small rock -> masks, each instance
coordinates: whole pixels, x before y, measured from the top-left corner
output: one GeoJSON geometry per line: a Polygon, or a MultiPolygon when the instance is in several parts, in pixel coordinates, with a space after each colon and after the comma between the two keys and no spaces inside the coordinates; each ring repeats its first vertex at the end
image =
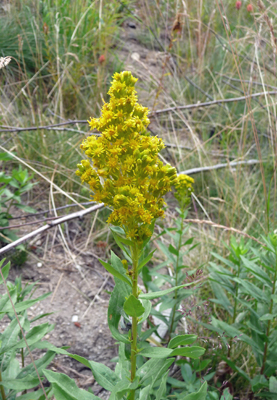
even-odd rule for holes
{"type": "Polygon", "coordinates": [[[72,322],[77,322],[78,320],[78,315],[73,315],[72,318],[72,322]]]}

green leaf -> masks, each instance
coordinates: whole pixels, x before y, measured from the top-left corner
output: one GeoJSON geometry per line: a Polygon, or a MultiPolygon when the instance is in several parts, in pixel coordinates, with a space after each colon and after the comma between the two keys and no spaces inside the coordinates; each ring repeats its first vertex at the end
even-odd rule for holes
{"type": "Polygon", "coordinates": [[[133,242],[131,240],[127,239],[126,239],[124,230],[122,228],[113,226],[113,227],[110,228],[113,234],[114,235],[118,237],[121,242],[128,246],[133,246],[133,242]]]}
{"type": "Polygon", "coordinates": [[[56,400],[95,400],[100,398],[85,390],[78,388],[74,380],[70,378],[66,375],[61,373],[56,373],[52,371],[48,370],[42,370],[47,379],[52,385],[54,393],[56,400]]]}
{"type": "Polygon", "coordinates": [[[123,239],[122,236],[118,235],[114,230],[114,228],[111,228],[112,233],[115,240],[117,244],[121,249],[124,253],[125,251],[129,257],[131,257],[128,249],[124,244],[124,243],[127,245],[132,246],[132,242],[131,241],[127,241],[131,243],[125,243],[126,240],[127,240],[126,238],[123,242],[124,237],[123,239]]]}
{"type": "Polygon", "coordinates": [[[9,154],[4,152],[1,152],[0,155],[0,161],[8,161],[13,159],[13,158],[12,154],[14,153],[9,154]]]}
{"type": "Polygon", "coordinates": [[[38,400],[44,393],[42,389],[38,389],[40,390],[33,391],[23,395],[16,397],[16,400],[38,400]]]}
{"type": "Polygon", "coordinates": [[[118,327],[121,316],[124,314],[123,306],[126,298],[130,295],[130,289],[128,285],[115,277],[115,282],[116,284],[110,298],[108,309],[108,325],[112,335],[114,339],[118,340],[127,344],[130,344],[129,339],[118,331],[118,327]]]}
{"type": "Polygon", "coordinates": [[[30,376],[28,375],[23,378],[25,379],[7,379],[2,381],[1,383],[4,387],[8,389],[12,389],[16,391],[20,391],[34,388],[35,387],[39,384],[39,379],[36,377],[30,376]]]}
{"type": "Polygon", "coordinates": [[[192,346],[194,347],[183,347],[175,349],[174,350],[166,348],[160,347],[148,347],[139,352],[139,355],[142,355],[146,357],[153,358],[165,358],[171,356],[176,356],[178,355],[186,357],[194,358],[198,358],[205,353],[205,349],[197,346],[192,346]]]}
{"type": "MultiPolygon", "coordinates": [[[[6,259],[4,257],[4,259],[0,261],[0,267],[5,280],[7,279],[9,272],[10,266],[10,262],[8,262],[2,269],[2,266],[6,259]]],[[[2,276],[0,276],[0,284],[4,283],[3,282],[2,276]]]]}
{"type": "Polygon", "coordinates": [[[145,310],[140,301],[136,297],[131,294],[125,302],[123,307],[126,314],[132,317],[133,317],[137,318],[143,314],[145,310]]]}
{"type": "Polygon", "coordinates": [[[268,314],[266,314],[259,318],[259,320],[264,321],[272,320],[272,319],[276,318],[277,315],[275,313],[274,315],[272,314],[266,313],[268,314]]]}
{"type": "Polygon", "coordinates": [[[98,384],[108,391],[112,391],[121,379],[109,368],[103,364],[92,361],[88,361],[94,377],[98,384]]]}
{"type": "Polygon", "coordinates": [[[22,204],[15,204],[16,207],[28,213],[35,213],[38,211],[33,208],[29,206],[22,204]]]}
{"type": "Polygon", "coordinates": [[[242,285],[246,292],[252,297],[258,301],[266,302],[267,303],[269,302],[269,298],[263,290],[262,290],[251,282],[243,279],[238,278],[234,278],[234,281],[238,282],[241,286],[242,285]]]}
{"type": "Polygon", "coordinates": [[[150,261],[153,255],[156,250],[156,249],[154,250],[145,258],[141,261],[138,267],[138,271],[140,271],[143,267],[145,265],[150,261]]]}
{"type": "Polygon", "coordinates": [[[142,306],[143,306],[145,310],[143,314],[139,320],[139,324],[140,324],[145,321],[148,317],[151,311],[152,305],[150,301],[148,300],[143,300],[145,299],[141,300],[142,306]]]}
{"type": "Polygon", "coordinates": [[[207,392],[207,382],[204,382],[202,386],[201,387],[198,392],[192,393],[182,398],[179,399],[182,400],[206,400],[207,392]]]}
{"type": "MultiPolygon", "coordinates": [[[[40,341],[46,334],[54,328],[54,325],[51,325],[47,323],[33,327],[25,336],[25,337],[29,346],[30,346],[35,343],[40,341]]],[[[26,343],[24,339],[22,339],[16,343],[12,346],[9,348],[19,349],[17,348],[22,348],[26,347],[26,343]]],[[[3,354],[6,350],[0,349],[0,354],[3,354]]]]}
{"type": "Polygon", "coordinates": [[[170,244],[168,247],[169,252],[175,255],[176,256],[180,255],[179,254],[179,252],[175,247],[170,244]]]}
{"type": "Polygon", "coordinates": [[[272,393],[276,393],[277,395],[277,379],[275,377],[271,376],[269,380],[269,391],[272,393]]]}
{"type": "Polygon", "coordinates": [[[201,347],[197,346],[193,346],[191,347],[184,347],[178,348],[172,351],[171,356],[180,356],[187,357],[195,359],[200,357],[205,353],[205,349],[201,347]]]}
{"type": "Polygon", "coordinates": [[[138,354],[149,358],[166,358],[170,356],[173,350],[171,349],[166,348],[162,347],[150,347],[150,346],[140,351],[138,354]]]}
{"type": "MultiPolygon", "coordinates": [[[[57,352],[48,350],[45,355],[35,361],[35,363],[36,367],[39,372],[43,369],[47,368],[47,367],[51,362],[54,358],[57,352]]],[[[27,375],[32,375],[36,376],[36,371],[32,362],[30,364],[23,368],[21,370],[16,379],[20,379],[27,375]]]]}
{"type": "Polygon", "coordinates": [[[224,331],[228,336],[235,338],[233,337],[238,337],[238,340],[242,341],[250,345],[250,346],[261,354],[263,354],[262,353],[255,341],[245,334],[233,326],[230,325],[222,321],[218,320],[212,316],[212,325],[219,329],[218,331],[221,335],[224,331]]]}
{"type": "Polygon", "coordinates": [[[161,400],[164,395],[165,395],[166,391],[166,381],[167,383],[168,371],[163,377],[160,383],[160,385],[157,391],[156,396],[156,400],[161,400]]]}
{"type": "Polygon", "coordinates": [[[173,349],[179,346],[180,345],[187,345],[191,344],[197,339],[197,335],[189,334],[185,334],[187,335],[180,335],[175,337],[169,342],[168,347],[169,348],[173,349]]]}
{"type": "MultiPolygon", "coordinates": [[[[39,298],[23,301],[20,302],[15,305],[15,309],[17,313],[21,312],[29,308],[38,302],[43,300],[48,297],[51,293],[52,292],[48,292],[38,297],[39,298]]],[[[1,312],[6,313],[13,313],[13,308],[11,304],[10,304],[1,310],[1,312]]]]}
{"type": "Polygon", "coordinates": [[[131,281],[125,276],[127,275],[122,274],[114,268],[114,267],[100,259],[99,260],[106,270],[111,273],[114,277],[116,277],[126,283],[130,286],[132,287],[131,281]]]}
{"type": "Polygon", "coordinates": [[[272,287],[271,279],[270,278],[265,271],[253,262],[242,256],[240,256],[243,262],[245,267],[250,271],[263,283],[269,287],[272,287]]]}
{"type": "MultiPolygon", "coordinates": [[[[16,345],[18,339],[19,331],[20,333],[20,328],[16,319],[14,319],[6,329],[2,335],[1,338],[2,344],[1,342],[0,354],[2,354],[14,347],[14,345],[16,345]]],[[[21,316],[19,319],[21,326],[24,324],[25,319],[26,318],[21,316]]]]}
{"type": "Polygon", "coordinates": [[[173,287],[169,289],[162,290],[157,292],[143,293],[142,292],[139,296],[140,299],[147,299],[149,300],[161,297],[174,291],[178,289],[183,288],[187,286],[190,286],[194,283],[190,283],[182,285],[173,287]]]}

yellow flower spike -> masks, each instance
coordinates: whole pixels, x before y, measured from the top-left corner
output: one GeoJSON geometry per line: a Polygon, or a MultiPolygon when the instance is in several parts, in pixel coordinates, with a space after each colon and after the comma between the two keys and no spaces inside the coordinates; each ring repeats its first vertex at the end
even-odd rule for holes
{"type": "Polygon", "coordinates": [[[111,101],[103,104],[101,118],[91,118],[88,122],[92,129],[97,129],[101,132],[100,136],[92,136],[85,139],[81,146],[88,159],[81,162],[78,166],[77,175],[81,177],[82,181],[88,183],[93,193],[92,197],[94,201],[102,202],[113,210],[107,222],[124,228],[127,237],[140,243],[151,236],[150,226],[154,219],[162,217],[164,213],[163,208],[165,203],[161,197],[170,190],[177,177],[176,170],[169,165],[164,166],[158,157],[159,151],[165,146],[161,138],[150,136],[146,129],[150,122],[147,117],[148,109],[139,104],[134,86],[137,81],[128,70],[123,72],[114,74],[112,84],[108,92],[111,101]]]}
{"type": "Polygon", "coordinates": [[[176,178],[175,187],[176,191],[174,195],[176,198],[180,203],[182,207],[183,208],[190,204],[191,194],[193,190],[194,179],[185,174],[181,174],[176,178]]]}

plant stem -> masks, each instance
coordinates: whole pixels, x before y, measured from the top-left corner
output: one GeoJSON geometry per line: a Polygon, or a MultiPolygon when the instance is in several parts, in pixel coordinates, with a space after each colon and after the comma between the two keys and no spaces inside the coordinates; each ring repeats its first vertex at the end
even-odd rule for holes
{"type": "MultiPolygon", "coordinates": [[[[2,400],[6,400],[6,397],[4,388],[1,384],[0,387],[0,388],[2,400]]],[[[2,382],[2,378],[1,371],[0,372],[0,382],[2,382]]]]}
{"type": "MultiPolygon", "coordinates": [[[[235,298],[234,311],[233,316],[232,323],[233,325],[236,319],[237,309],[238,300],[237,299],[238,294],[239,284],[236,282],[235,298]]],[[[229,342],[229,346],[228,353],[227,357],[230,358],[232,345],[233,341],[232,337],[229,342]]],[[[237,278],[238,277],[239,279],[240,271],[240,265],[241,261],[239,261],[238,270],[237,278]]]]}
{"type": "MultiPolygon", "coordinates": [[[[269,314],[272,314],[273,306],[273,296],[275,293],[276,284],[277,274],[277,254],[275,253],[276,260],[275,263],[275,270],[273,282],[272,293],[270,304],[269,314]]],[[[267,355],[268,347],[268,340],[265,344],[264,350],[262,367],[260,373],[262,375],[264,373],[267,355]]],[[[267,329],[266,335],[268,339],[269,339],[271,324],[272,320],[268,320],[267,329]]]]}
{"type": "MultiPolygon", "coordinates": [[[[182,217],[181,221],[181,225],[179,237],[179,241],[177,251],[178,249],[178,254],[175,267],[175,286],[178,286],[178,268],[179,264],[180,252],[182,240],[182,235],[184,223],[184,218],[182,217]]],[[[177,305],[177,301],[176,301],[173,308],[172,312],[172,316],[169,332],[168,342],[169,340],[170,342],[173,329],[176,311],[177,305]]],[[[177,298],[178,290],[175,290],[175,301],[177,298]]]]}
{"type": "MultiPolygon", "coordinates": [[[[132,317],[132,331],[131,354],[131,382],[133,382],[135,378],[136,372],[136,365],[137,343],[137,317],[132,317]]],[[[139,253],[137,244],[135,243],[132,249],[131,248],[132,254],[133,265],[132,282],[133,286],[132,287],[132,293],[134,297],[138,298],[138,263],[139,253]]],[[[135,398],[135,390],[131,390],[130,395],[130,400],[134,400],[135,398]]]]}

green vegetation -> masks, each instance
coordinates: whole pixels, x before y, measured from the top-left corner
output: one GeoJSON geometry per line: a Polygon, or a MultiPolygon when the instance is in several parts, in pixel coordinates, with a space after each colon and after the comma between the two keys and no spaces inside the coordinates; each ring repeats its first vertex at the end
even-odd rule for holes
{"type": "MultiPolygon", "coordinates": [[[[139,256],[148,260],[141,269],[141,277],[148,299],[143,299],[143,317],[148,325],[138,324],[138,340],[143,349],[137,357],[137,379],[127,386],[131,347],[127,334],[117,333],[121,311],[127,323],[138,305],[138,291],[124,308],[124,298],[120,293],[128,285],[123,266],[118,263],[118,255],[129,261],[122,232],[114,231],[111,239],[106,224],[111,210],[106,209],[94,218],[92,235],[91,214],[80,223],[84,245],[77,248],[80,252],[99,237],[115,249],[110,262],[103,262],[115,278],[116,285],[112,297],[117,296],[119,309],[110,303],[109,310],[114,307],[117,325],[109,324],[113,336],[120,341],[118,362],[115,372],[78,357],[93,373],[97,382],[112,394],[110,399],[127,399],[129,389],[133,399],[174,399],[199,400],[273,398],[277,397],[276,330],[276,217],[276,171],[277,149],[276,122],[276,11],[272,1],[198,0],[127,0],[106,2],[101,0],[18,0],[0,3],[0,57],[11,57],[11,62],[0,70],[0,207],[0,237],[1,247],[17,238],[9,226],[11,218],[48,208],[49,197],[55,207],[89,202],[91,194],[74,173],[81,158],[80,145],[90,129],[86,121],[91,117],[99,117],[103,101],[109,101],[107,93],[114,72],[129,70],[138,78],[137,86],[141,103],[149,108],[150,132],[162,138],[166,145],[161,154],[161,159],[176,167],[178,173],[196,168],[201,170],[191,172],[195,181],[190,208],[185,211],[171,194],[167,194],[165,219],[157,221],[153,236],[139,256]],[[181,335],[186,338],[178,344],[188,346],[195,341],[206,350],[204,355],[197,354],[196,358],[165,359],[152,372],[155,349],[149,342],[168,351],[172,340],[181,335]],[[150,294],[165,289],[174,289],[160,296],[150,314],[150,294]],[[153,322],[152,317],[160,319],[167,328],[167,335],[161,336],[153,322]],[[124,374],[126,386],[116,386],[124,374]],[[176,290],[181,284],[190,284],[186,290],[176,290]],[[143,379],[144,367],[149,372],[148,378],[143,379]],[[219,164],[226,164],[222,168],[208,169],[219,164]],[[150,339],[154,333],[159,341],[150,339]],[[197,103],[215,103],[201,106],[197,103]],[[171,371],[166,372],[172,360],[171,371]]],[[[18,357],[22,357],[23,351],[16,343],[23,340],[11,310],[6,310],[3,304],[1,315],[9,318],[18,331],[11,348],[4,346],[2,365],[2,380],[25,379],[26,386],[18,386],[18,391],[9,383],[0,386],[2,398],[32,399],[27,392],[38,385],[35,370],[19,368],[18,357]]],[[[57,375],[45,369],[56,353],[64,351],[49,345],[46,359],[38,373],[50,383],[46,394],[57,399],[92,399],[98,396],[75,389],[65,393],[65,388],[73,382],[64,374],[57,375]]],[[[16,305],[31,293],[28,288],[23,296],[20,280],[9,284],[9,292],[16,305]]],[[[24,323],[24,331],[27,335],[31,327],[22,309],[17,313],[24,323]]],[[[1,346],[8,335],[1,332],[1,346]]],[[[37,398],[43,399],[43,393],[37,390],[37,398]]]]}

